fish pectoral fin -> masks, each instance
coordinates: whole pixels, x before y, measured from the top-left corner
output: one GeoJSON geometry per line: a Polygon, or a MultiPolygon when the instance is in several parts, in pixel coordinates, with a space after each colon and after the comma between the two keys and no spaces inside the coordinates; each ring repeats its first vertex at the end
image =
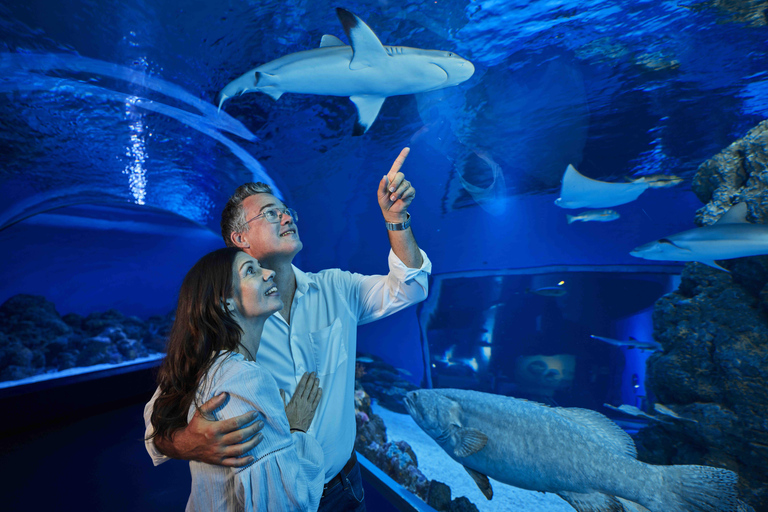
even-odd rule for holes
{"type": "Polygon", "coordinates": [[[561,491],[556,494],[571,505],[577,512],[625,512],[625,508],[617,498],[613,496],[597,492],[587,493],[580,493],[561,491]]]}
{"type": "Polygon", "coordinates": [[[345,32],[351,43],[353,51],[353,56],[349,68],[351,70],[357,70],[374,66],[390,58],[381,42],[376,35],[365,22],[353,13],[342,8],[337,8],[336,12],[345,32]]]}
{"type": "Polygon", "coordinates": [[[493,496],[493,490],[488,477],[486,475],[465,466],[463,466],[466,471],[473,479],[481,491],[489,501],[493,496]]]}
{"type": "Polygon", "coordinates": [[[383,103],[387,97],[367,96],[351,96],[350,100],[357,106],[358,116],[353,133],[354,136],[363,135],[370,127],[377,117],[383,103]]]}
{"type": "Polygon", "coordinates": [[[454,450],[455,455],[459,457],[466,457],[480,451],[487,443],[488,439],[486,435],[477,429],[471,428],[460,428],[454,435],[459,439],[454,450]]]}
{"type": "Polygon", "coordinates": [[[320,48],[326,47],[341,46],[346,46],[338,37],[327,34],[322,36],[320,48]]]}

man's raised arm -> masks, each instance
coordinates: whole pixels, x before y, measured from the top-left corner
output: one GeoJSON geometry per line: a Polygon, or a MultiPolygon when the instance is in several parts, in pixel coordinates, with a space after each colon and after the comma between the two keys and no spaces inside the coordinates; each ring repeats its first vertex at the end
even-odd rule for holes
{"type": "Polygon", "coordinates": [[[422,256],[410,227],[410,215],[407,210],[415,196],[415,190],[409,181],[405,180],[404,174],[400,171],[411,149],[406,147],[401,152],[393,164],[389,172],[381,180],[378,191],[378,201],[387,226],[389,239],[393,252],[408,268],[421,268],[423,261],[422,256]]]}

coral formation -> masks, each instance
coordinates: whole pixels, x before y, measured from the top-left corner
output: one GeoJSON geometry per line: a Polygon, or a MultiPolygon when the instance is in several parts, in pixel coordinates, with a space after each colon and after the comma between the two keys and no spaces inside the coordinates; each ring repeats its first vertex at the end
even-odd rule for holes
{"type": "Polygon", "coordinates": [[[114,309],[101,313],[92,313],[85,317],[75,314],[67,314],[62,318],[56,310],[55,305],[41,296],[19,294],[12,297],[0,306],[0,381],[17,380],[41,374],[60,371],[75,367],[84,367],[100,364],[116,364],[164,351],[168,332],[172,323],[172,315],[152,317],[145,322],[136,317],[126,316],[114,309]]]}

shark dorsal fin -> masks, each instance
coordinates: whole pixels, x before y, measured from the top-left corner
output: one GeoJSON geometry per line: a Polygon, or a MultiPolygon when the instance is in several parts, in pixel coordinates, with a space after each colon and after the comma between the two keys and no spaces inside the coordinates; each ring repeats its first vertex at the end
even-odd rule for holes
{"type": "Polygon", "coordinates": [[[746,217],[747,211],[747,206],[745,202],[740,202],[733,206],[722,216],[718,220],[714,225],[741,223],[747,223],[746,217]]]}
{"type": "Polygon", "coordinates": [[[488,476],[465,466],[463,466],[466,471],[473,479],[481,491],[488,500],[491,500],[493,496],[493,490],[489,480],[488,476]]]}
{"type": "Polygon", "coordinates": [[[340,39],[332,35],[326,34],[322,36],[320,48],[338,46],[347,46],[340,39]]]}
{"type": "Polygon", "coordinates": [[[353,50],[353,55],[350,65],[350,70],[356,70],[374,66],[378,62],[390,58],[381,42],[376,35],[365,22],[351,12],[341,8],[336,8],[337,15],[342,24],[344,30],[351,43],[353,50]]]}
{"type": "Polygon", "coordinates": [[[455,455],[459,457],[466,457],[479,451],[487,444],[488,438],[484,433],[474,428],[465,427],[463,428],[458,428],[454,433],[454,437],[456,440],[456,446],[454,450],[455,455]]]}

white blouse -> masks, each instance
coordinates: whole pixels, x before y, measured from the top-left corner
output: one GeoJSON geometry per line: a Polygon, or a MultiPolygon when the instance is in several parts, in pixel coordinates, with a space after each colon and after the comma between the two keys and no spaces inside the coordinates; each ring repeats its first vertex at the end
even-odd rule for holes
{"type": "MultiPolygon", "coordinates": [[[[222,352],[211,368],[205,381],[200,383],[197,393],[198,406],[225,390],[229,395],[227,402],[213,413],[217,420],[229,419],[257,409],[262,414],[256,419],[264,421],[263,440],[247,454],[254,457],[254,463],[242,468],[231,468],[192,461],[190,467],[192,478],[192,487],[186,511],[317,511],[322,494],[324,481],[324,458],[322,448],[312,436],[299,432],[291,434],[283,403],[275,380],[259,363],[248,361],[240,354],[222,352]]],[[[194,404],[189,411],[190,421],[195,412],[194,404]]]]}

